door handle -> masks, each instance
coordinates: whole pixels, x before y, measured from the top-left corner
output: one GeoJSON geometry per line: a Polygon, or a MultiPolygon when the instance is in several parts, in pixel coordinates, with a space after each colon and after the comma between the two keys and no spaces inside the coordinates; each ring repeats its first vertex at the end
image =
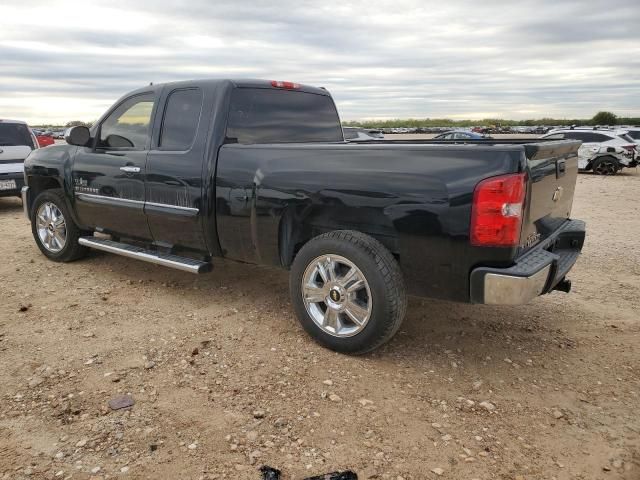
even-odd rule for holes
{"type": "Polygon", "coordinates": [[[119,168],[121,169],[119,170],[129,173],[139,173],[140,171],[140,167],[130,166],[124,166],[119,168]]]}

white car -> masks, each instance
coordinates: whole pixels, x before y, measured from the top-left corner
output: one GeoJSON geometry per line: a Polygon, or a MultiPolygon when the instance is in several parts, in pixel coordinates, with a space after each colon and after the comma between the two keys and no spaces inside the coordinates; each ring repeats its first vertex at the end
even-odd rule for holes
{"type": "Polygon", "coordinates": [[[343,127],[344,137],[346,141],[368,141],[384,139],[384,135],[380,131],[361,128],[355,127],[343,127]]]}
{"type": "Polygon", "coordinates": [[[24,161],[31,152],[39,147],[36,137],[26,123],[21,121],[0,119],[0,197],[15,196],[20,196],[21,189],[24,185],[24,161]]]}
{"type": "MultiPolygon", "coordinates": [[[[623,130],[625,130],[627,135],[633,140],[636,145],[640,145],[640,129],[639,125],[634,127],[624,127],[623,130]]],[[[636,157],[638,156],[638,148],[637,150],[636,157]]]]}
{"type": "Polygon", "coordinates": [[[581,140],[582,144],[578,152],[579,158],[578,166],[580,170],[589,171],[602,175],[614,175],[624,167],[634,167],[638,165],[637,146],[626,130],[602,129],[591,128],[570,128],[553,130],[540,138],[560,138],[581,140]]]}

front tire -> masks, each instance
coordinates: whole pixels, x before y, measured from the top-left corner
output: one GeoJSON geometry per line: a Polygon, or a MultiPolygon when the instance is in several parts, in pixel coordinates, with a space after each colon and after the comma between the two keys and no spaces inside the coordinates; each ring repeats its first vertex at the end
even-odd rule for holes
{"type": "Polygon", "coordinates": [[[304,329],[318,343],[334,351],[352,354],[362,354],[376,349],[391,339],[399,328],[405,316],[407,302],[403,278],[398,263],[388,250],[377,240],[356,231],[343,230],[326,233],[311,240],[299,251],[293,263],[290,278],[290,289],[293,306],[298,319],[304,329]]]}
{"type": "Polygon", "coordinates": [[[65,199],[63,189],[53,189],[44,191],[37,196],[33,204],[30,217],[31,221],[32,233],[37,245],[43,254],[51,260],[59,262],[68,262],[76,260],[86,255],[87,249],[78,244],[78,239],[85,233],[75,225],[65,199]]]}

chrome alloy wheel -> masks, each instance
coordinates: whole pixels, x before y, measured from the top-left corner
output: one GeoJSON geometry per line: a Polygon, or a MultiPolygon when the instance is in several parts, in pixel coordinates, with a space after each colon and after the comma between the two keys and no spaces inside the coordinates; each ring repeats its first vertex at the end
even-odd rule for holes
{"type": "Polygon", "coordinates": [[[36,217],[38,235],[41,243],[47,250],[53,253],[58,253],[65,247],[67,238],[66,221],[60,209],[53,202],[44,202],[38,209],[36,217]]]}
{"type": "Polygon", "coordinates": [[[327,254],[316,258],[309,263],[302,277],[302,295],[305,308],[313,320],[324,332],[337,337],[348,337],[353,336],[361,332],[369,320],[372,312],[372,301],[370,289],[364,274],[352,262],[345,258],[337,255],[327,254]]]}

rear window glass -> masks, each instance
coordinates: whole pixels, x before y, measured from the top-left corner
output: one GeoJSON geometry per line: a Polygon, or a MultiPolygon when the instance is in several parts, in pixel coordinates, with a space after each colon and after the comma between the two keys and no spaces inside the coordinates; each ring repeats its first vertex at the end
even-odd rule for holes
{"type": "Polygon", "coordinates": [[[194,140],[198,126],[202,108],[202,92],[198,89],[190,89],[186,90],[179,90],[172,92],[168,98],[164,115],[160,141],[160,147],[164,149],[175,150],[186,150],[190,148],[194,140]]]}
{"type": "Polygon", "coordinates": [[[334,103],[329,96],[285,90],[249,88],[235,88],[232,94],[227,131],[227,138],[242,144],[315,142],[343,142],[342,129],[334,103]]]}
{"type": "Polygon", "coordinates": [[[640,139],[640,130],[636,130],[638,131],[629,131],[628,134],[631,138],[636,139],[640,139]]]}
{"type": "Polygon", "coordinates": [[[0,122],[0,146],[28,146],[33,149],[35,149],[29,129],[26,125],[17,123],[10,123],[0,122]]]}

